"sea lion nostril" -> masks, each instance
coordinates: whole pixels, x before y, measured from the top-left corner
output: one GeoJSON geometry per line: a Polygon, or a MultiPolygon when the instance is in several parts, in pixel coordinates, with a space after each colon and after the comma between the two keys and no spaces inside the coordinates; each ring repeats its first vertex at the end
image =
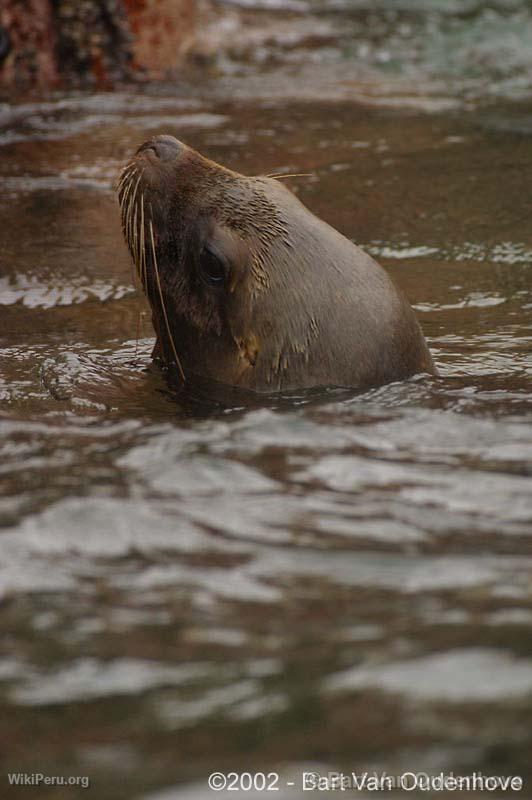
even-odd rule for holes
{"type": "Polygon", "coordinates": [[[175,161],[183,150],[183,145],[176,139],[172,136],[168,135],[161,135],[152,138],[143,144],[138,150],[138,153],[150,150],[162,161],[175,161]]]}

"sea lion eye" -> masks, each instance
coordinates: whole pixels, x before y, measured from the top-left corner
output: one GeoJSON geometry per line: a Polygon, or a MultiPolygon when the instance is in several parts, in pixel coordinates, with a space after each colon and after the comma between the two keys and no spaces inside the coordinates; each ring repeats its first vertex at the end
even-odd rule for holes
{"type": "Polygon", "coordinates": [[[226,278],[226,270],[223,262],[208,246],[204,246],[201,253],[200,262],[202,277],[206,283],[212,286],[222,286],[226,278]]]}

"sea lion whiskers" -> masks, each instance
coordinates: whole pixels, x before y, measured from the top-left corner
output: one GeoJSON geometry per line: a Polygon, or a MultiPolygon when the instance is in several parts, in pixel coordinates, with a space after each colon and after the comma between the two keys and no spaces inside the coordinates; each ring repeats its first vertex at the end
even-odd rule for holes
{"type": "Polygon", "coordinates": [[[146,285],[146,260],[145,237],[145,223],[144,200],[144,195],[142,192],[141,199],[141,213],[140,226],[139,249],[139,264],[137,267],[139,273],[141,284],[145,289],[146,285]]]}
{"type": "Polygon", "coordinates": [[[267,178],[279,179],[299,177],[312,177],[314,173],[291,173],[287,174],[283,173],[272,173],[266,175],[267,178]]]}
{"type": "Polygon", "coordinates": [[[134,181],[135,173],[134,171],[123,187],[123,191],[119,192],[119,200],[121,208],[122,229],[127,242],[129,243],[127,223],[130,205],[129,196],[134,181]]]}
{"type": "Polygon", "coordinates": [[[129,208],[128,217],[129,240],[134,262],[136,265],[136,250],[137,232],[136,228],[137,208],[136,204],[132,201],[129,208]]]}
{"type": "Polygon", "coordinates": [[[186,381],[186,377],[176,350],[174,339],[170,327],[162,290],[156,255],[154,234],[152,222],[150,218],[149,223],[151,244],[155,275],[160,299],[161,307],[163,314],[166,328],[172,347],[173,354],[182,379],[185,384],[186,381]]]}
{"type": "Polygon", "coordinates": [[[133,264],[132,277],[133,283],[137,285],[137,277],[139,270],[139,255],[141,246],[143,246],[142,234],[140,228],[138,203],[135,194],[142,176],[134,165],[129,167],[129,171],[125,170],[120,183],[119,196],[123,233],[132,255],[133,264]],[[134,185],[133,194],[132,189],[134,185]]]}
{"type": "Polygon", "coordinates": [[[133,259],[138,273],[138,243],[139,233],[137,223],[138,206],[135,202],[134,206],[131,226],[133,239],[132,243],[133,259]]]}
{"type": "Polygon", "coordinates": [[[135,175],[137,167],[133,165],[129,165],[131,166],[125,168],[118,181],[118,191],[128,183],[131,178],[135,175]]]}
{"type": "Polygon", "coordinates": [[[141,322],[142,318],[142,310],[139,305],[137,317],[136,332],[136,336],[135,349],[134,358],[135,366],[137,360],[140,335],[141,322]]]}
{"type": "Polygon", "coordinates": [[[134,164],[129,164],[121,171],[115,183],[114,187],[116,191],[120,192],[122,187],[128,178],[134,173],[136,168],[134,164]]]}
{"type": "Polygon", "coordinates": [[[118,191],[119,201],[122,209],[124,209],[130,191],[137,171],[135,167],[132,167],[129,171],[124,173],[119,182],[118,191]]]}
{"type": "Polygon", "coordinates": [[[131,172],[131,167],[126,167],[121,171],[119,175],[115,180],[113,184],[113,189],[118,193],[119,197],[121,193],[126,182],[130,176],[131,172]]]}
{"type": "Polygon", "coordinates": [[[135,268],[136,264],[135,253],[134,238],[132,224],[133,209],[134,205],[128,197],[124,211],[123,222],[124,234],[132,256],[133,264],[133,281],[135,281],[135,268]]]}
{"type": "Polygon", "coordinates": [[[122,221],[124,221],[124,214],[127,202],[127,199],[133,178],[132,174],[126,178],[119,184],[118,191],[118,196],[120,205],[122,221]]]}
{"type": "Polygon", "coordinates": [[[124,165],[120,171],[118,177],[118,183],[122,180],[125,175],[130,174],[132,170],[136,169],[136,164],[132,161],[130,161],[124,165]]]}
{"type": "MultiPolygon", "coordinates": [[[[139,174],[133,190],[133,192],[129,201],[128,214],[128,240],[134,245],[134,234],[132,233],[134,221],[133,214],[134,209],[136,209],[136,205],[135,201],[138,188],[142,176],[143,175],[139,174]]],[[[134,246],[133,250],[134,253],[134,246]]]]}
{"type": "Polygon", "coordinates": [[[135,201],[136,199],[137,191],[140,181],[141,176],[139,175],[133,188],[129,202],[128,224],[129,228],[129,236],[134,253],[135,251],[135,214],[137,206],[135,201]]]}

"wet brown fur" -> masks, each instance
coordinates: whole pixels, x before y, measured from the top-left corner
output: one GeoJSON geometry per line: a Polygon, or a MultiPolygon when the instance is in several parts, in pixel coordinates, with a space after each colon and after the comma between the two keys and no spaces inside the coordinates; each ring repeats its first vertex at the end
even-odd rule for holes
{"type": "Polygon", "coordinates": [[[177,362],[184,379],[196,375],[258,391],[278,391],[322,385],[348,386],[361,389],[436,370],[411,307],[386,273],[374,260],[303,206],[277,179],[265,177],[246,177],[216,164],[183,144],[174,160],[161,161],[147,142],[124,168],[118,188],[125,237],[152,309],[157,341],[154,353],[166,363],[177,362]],[[224,286],[208,286],[202,278],[201,254],[205,245],[222,256],[229,273],[224,286]]]}

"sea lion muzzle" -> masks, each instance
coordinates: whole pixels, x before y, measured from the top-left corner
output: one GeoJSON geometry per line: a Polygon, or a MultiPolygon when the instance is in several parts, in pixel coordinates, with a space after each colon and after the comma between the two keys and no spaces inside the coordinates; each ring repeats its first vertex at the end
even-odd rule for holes
{"type": "Polygon", "coordinates": [[[160,135],[143,143],[137,150],[137,155],[150,151],[159,159],[164,162],[174,161],[183,153],[185,148],[178,140],[171,136],[167,135],[160,135]]]}
{"type": "Polygon", "coordinates": [[[118,189],[124,235],[151,308],[157,340],[155,354],[165,363],[176,362],[184,380],[198,376],[261,392],[289,390],[322,385],[364,388],[406,378],[416,373],[436,370],[411,306],[380,265],[333,228],[313,215],[285,186],[273,178],[243,176],[208,159],[171,136],[161,135],[144,142],[121,172],[118,189]]]}

